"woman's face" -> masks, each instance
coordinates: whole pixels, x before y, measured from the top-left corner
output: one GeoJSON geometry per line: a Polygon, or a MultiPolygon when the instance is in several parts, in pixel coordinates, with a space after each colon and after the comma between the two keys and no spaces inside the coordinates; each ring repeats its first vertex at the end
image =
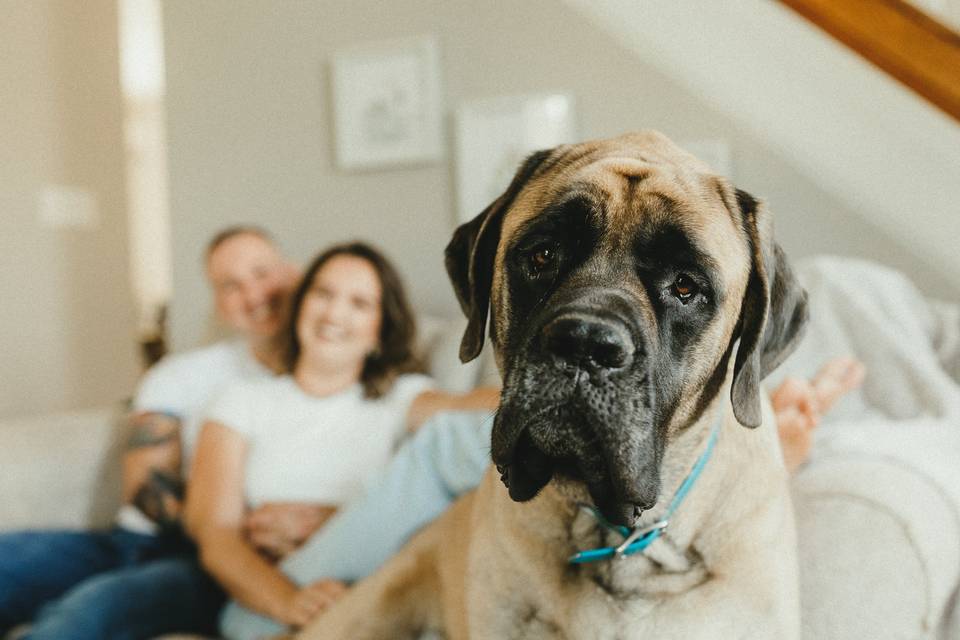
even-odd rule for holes
{"type": "Polygon", "coordinates": [[[360,369],[367,355],[378,348],[382,318],[381,305],[382,287],[374,267],[365,259],[347,254],[341,254],[329,259],[317,272],[304,298],[296,326],[297,334],[301,345],[300,366],[308,366],[312,363],[328,368],[342,369],[353,368],[360,369]]]}

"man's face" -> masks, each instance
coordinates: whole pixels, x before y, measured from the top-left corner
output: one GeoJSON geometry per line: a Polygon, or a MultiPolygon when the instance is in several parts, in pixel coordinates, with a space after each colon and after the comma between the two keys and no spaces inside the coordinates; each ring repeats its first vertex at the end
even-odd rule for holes
{"type": "Polygon", "coordinates": [[[217,314],[223,323],[249,338],[265,338],[274,336],[282,324],[284,300],[294,282],[294,271],[270,242],[252,233],[242,233],[226,240],[217,247],[209,257],[207,263],[207,273],[213,290],[217,314]]]}

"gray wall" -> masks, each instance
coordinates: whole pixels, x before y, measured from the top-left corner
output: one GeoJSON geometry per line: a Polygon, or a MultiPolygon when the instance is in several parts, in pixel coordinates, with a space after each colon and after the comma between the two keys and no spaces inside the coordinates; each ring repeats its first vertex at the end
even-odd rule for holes
{"type": "Polygon", "coordinates": [[[70,0],[4,0],[0,32],[0,213],[3,225],[0,241],[0,417],[43,411],[101,405],[122,399],[131,390],[137,373],[133,307],[127,280],[126,227],[124,209],[123,150],[116,27],[116,3],[109,0],[90,0],[81,4],[70,0]],[[72,185],[90,190],[99,202],[100,224],[88,229],[57,230],[41,225],[38,215],[39,195],[46,184],[72,185]]]}
{"type": "Polygon", "coordinates": [[[208,237],[221,226],[241,221],[260,223],[275,231],[290,254],[303,261],[329,242],[355,237],[369,238],[384,247],[400,266],[420,310],[450,314],[457,310],[442,269],[441,252],[455,224],[452,166],[448,163],[361,173],[339,172],[333,164],[328,60],[336,49],[362,41],[426,34],[439,36],[447,113],[463,100],[506,94],[561,90],[575,94],[582,137],[606,136],[637,128],[656,128],[679,140],[726,138],[733,146],[735,171],[740,186],[768,199],[777,214],[781,240],[794,256],[830,251],[879,258],[921,280],[935,275],[879,231],[869,226],[754,137],[619,45],[568,7],[555,1],[493,2],[444,1],[264,2],[253,0],[168,0],[164,3],[167,59],[168,123],[175,293],[171,330],[175,348],[191,347],[207,336],[210,314],[207,291],[199,273],[199,256],[208,237]]]}

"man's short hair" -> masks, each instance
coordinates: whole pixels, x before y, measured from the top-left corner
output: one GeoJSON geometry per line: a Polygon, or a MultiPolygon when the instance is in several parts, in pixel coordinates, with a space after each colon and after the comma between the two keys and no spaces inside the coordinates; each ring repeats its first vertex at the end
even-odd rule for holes
{"type": "Polygon", "coordinates": [[[272,245],[275,245],[275,241],[271,234],[264,228],[254,225],[235,225],[223,229],[216,234],[208,243],[205,253],[205,259],[209,259],[216,249],[220,247],[223,243],[232,238],[241,235],[253,235],[262,239],[272,245]]]}

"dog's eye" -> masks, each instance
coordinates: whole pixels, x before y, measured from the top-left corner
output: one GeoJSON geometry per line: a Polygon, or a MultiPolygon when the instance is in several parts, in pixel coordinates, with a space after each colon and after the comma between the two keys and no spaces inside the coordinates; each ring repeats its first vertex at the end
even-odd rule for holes
{"type": "Polygon", "coordinates": [[[684,304],[688,303],[699,292],[699,288],[692,278],[686,274],[681,273],[676,278],[671,288],[674,296],[684,304]]]}
{"type": "Polygon", "coordinates": [[[529,257],[529,262],[531,269],[534,273],[539,273],[551,268],[557,260],[558,250],[553,246],[541,246],[532,252],[529,257]]]}

